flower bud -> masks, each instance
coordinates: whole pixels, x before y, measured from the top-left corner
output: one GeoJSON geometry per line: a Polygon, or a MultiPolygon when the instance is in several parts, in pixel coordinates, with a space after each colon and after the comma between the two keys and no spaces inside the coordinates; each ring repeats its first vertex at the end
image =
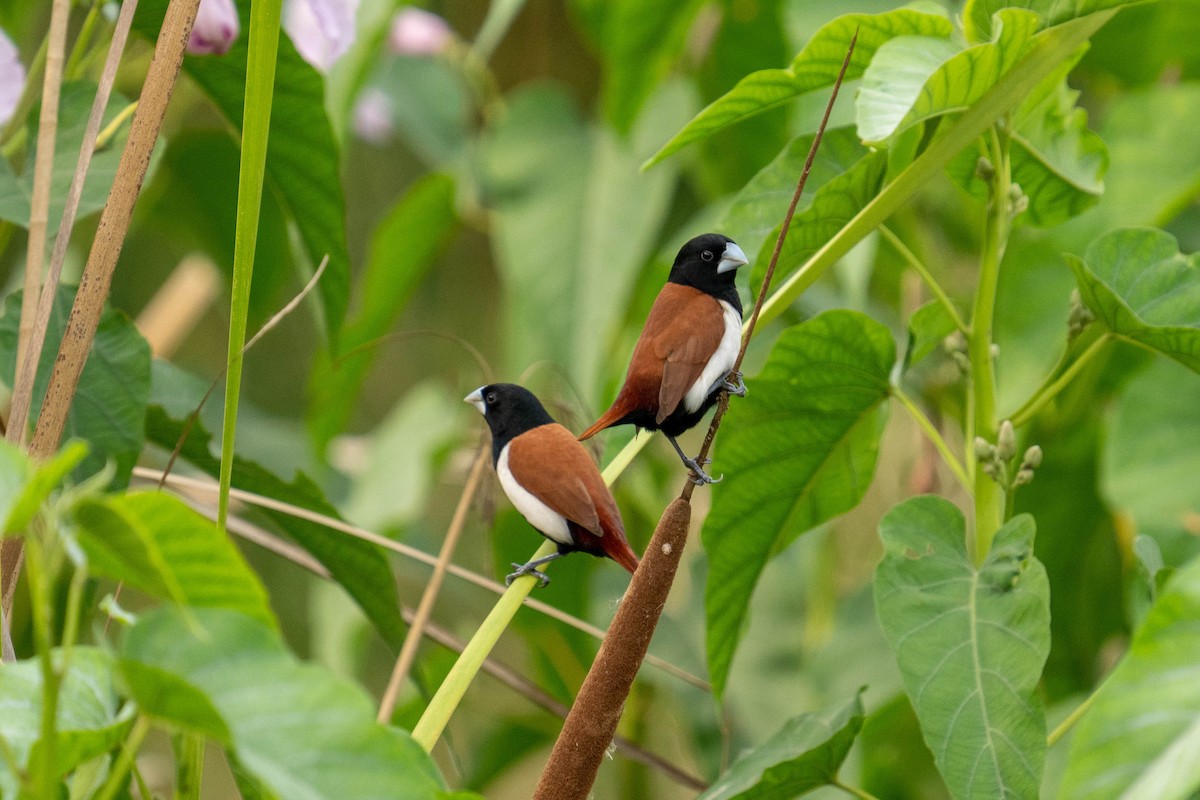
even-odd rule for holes
{"type": "Polygon", "coordinates": [[[390,48],[394,54],[412,56],[428,56],[440,54],[452,43],[454,33],[444,19],[436,14],[411,6],[407,6],[397,12],[392,21],[388,40],[390,48]]]}
{"type": "Polygon", "coordinates": [[[974,441],[974,452],[975,456],[978,461],[987,461],[991,459],[995,453],[995,447],[982,437],[977,436],[974,441]]]}
{"type": "Polygon", "coordinates": [[[1034,475],[1034,471],[1030,469],[1024,468],[1019,470],[1013,482],[1013,488],[1030,483],[1033,479],[1034,475]]]}
{"type": "Polygon", "coordinates": [[[1016,442],[1015,430],[1010,420],[1004,420],[999,427],[997,442],[996,453],[1001,460],[1006,462],[1011,460],[1015,456],[1016,442]]]}
{"type": "Polygon", "coordinates": [[[1023,468],[1036,469],[1041,465],[1043,457],[1043,452],[1039,445],[1033,445],[1027,449],[1024,455],[1022,464],[1023,468]]]}
{"type": "Polygon", "coordinates": [[[391,99],[384,92],[377,88],[369,87],[362,92],[355,103],[353,111],[353,127],[359,138],[372,144],[381,144],[389,140],[394,133],[393,110],[391,99]]]}
{"type": "Polygon", "coordinates": [[[978,160],[976,166],[975,175],[981,180],[989,182],[993,179],[995,172],[994,166],[988,158],[981,156],[978,160]]]}
{"type": "Polygon", "coordinates": [[[300,55],[311,65],[322,72],[328,71],[353,43],[356,33],[355,20],[360,0],[290,0],[285,11],[284,27],[300,55]]]}
{"type": "Polygon", "coordinates": [[[240,22],[236,6],[232,0],[201,0],[194,25],[187,46],[187,52],[193,55],[221,55],[228,51],[239,36],[240,22]]]}

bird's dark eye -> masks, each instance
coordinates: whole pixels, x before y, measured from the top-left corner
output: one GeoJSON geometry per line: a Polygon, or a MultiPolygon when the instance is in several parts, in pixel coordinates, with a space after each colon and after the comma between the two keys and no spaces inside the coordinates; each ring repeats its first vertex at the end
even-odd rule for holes
{"type": "Polygon", "coordinates": [[[497,396],[495,392],[489,392],[486,396],[485,401],[489,404],[493,404],[497,401],[497,396]]]}
{"type": "Polygon", "coordinates": [[[712,261],[714,257],[714,253],[709,250],[704,250],[701,254],[702,259],[707,262],[712,261]]]}

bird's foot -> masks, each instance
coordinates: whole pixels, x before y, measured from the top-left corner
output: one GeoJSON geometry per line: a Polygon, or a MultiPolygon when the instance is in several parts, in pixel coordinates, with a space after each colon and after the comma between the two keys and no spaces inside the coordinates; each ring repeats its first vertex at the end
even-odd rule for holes
{"type": "Polygon", "coordinates": [[[748,394],[748,390],[744,382],[742,372],[736,371],[729,374],[733,379],[733,383],[727,378],[723,379],[721,384],[722,388],[732,395],[740,397],[744,397],[748,394]]]}
{"type": "Polygon", "coordinates": [[[550,583],[550,578],[543,572],[537,569],[537,562],[532,562],[523,564],[519,564],[514,562],[511,566],[516,570],[512,573],[507,575],[505,579],[505,586],[511,585],[514,580],[525,575],[529,575],[538,579],[538,587],[543,588],[550,583]]]}
{"type": "MultiPolygon", "coordinates": [[[[692,471],[688,478],[696,485],[715,484],[723,480],[724,476],[714,478],[710,476],[705,472],[700,464],[694,459],[685,457],[682,462],[692,471]]],[[[711,463],[711,459],[705,459],[705,464],[711,463]]]]}

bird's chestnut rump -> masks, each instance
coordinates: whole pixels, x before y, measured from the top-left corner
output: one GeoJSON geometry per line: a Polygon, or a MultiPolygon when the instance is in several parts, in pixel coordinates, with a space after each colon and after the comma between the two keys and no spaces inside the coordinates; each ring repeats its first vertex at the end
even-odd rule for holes
{"type": "Polygon", "coordinates": [[[508,583],[525,573],[537,577],[543,587],[550,579],[537,568],[570,552],[581,551],[595,556],[611,558],[632,573],[639,561],[627,542],[619,509],[589,454],[570,432],[553,420],[537,398],[519,385],[500,383],[481,387],[463,399],[479,408],[491,430],[493,462],[503,490],[515,507],[535,529],[557,544],[557,553],[523,564],[512,564],[516,571],[506,577],[508,583]]]}
{"type": "Polygon", "coordinates": [[[695,426],[715,403],[721,390],[744,396],[746,390],[738,375],[735,384],[726,379],[736,360],[741,341],[742,307],[735,283],[738,268],[748,263],[745,253],[727,236],[711,232],[689,240],[678,252],[665,285],[656,298],[631,357],[624,383],[611,407],[578,438],[584,441],[607,427],[628,424],[665,434],[687,467],[696,474],[698,482],[714,482],[695,461],[684,454],[674,437],[695,426]]]}

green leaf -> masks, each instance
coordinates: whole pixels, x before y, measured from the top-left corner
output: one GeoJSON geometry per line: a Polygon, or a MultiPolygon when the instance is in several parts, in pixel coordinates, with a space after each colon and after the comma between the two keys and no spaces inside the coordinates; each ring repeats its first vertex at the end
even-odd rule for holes
{"type": "Polygon", "coordinates": [[[140,492],[97,499],[84,499],[75,509],[80,541],[88,557],[90,571],[126,583],[159,598],[194,607],[219,608],[237,611],[270,626],[277,625],[264,588],[255,573],[250,569],[228,536],[177,498],[158,492],[140,492]]]}
{"type": "Polygon", "coordinates": [[[752,593],[767,560],[802,533],[856,506],[871,481],[886,415],[884,406],[889,393],[888,377],[896,358],[892,336],[884,326],[857,312],[832,310],[785,332],[776,343],[761,374],[749,381],[750,393],[730,406],[715,461],[728,475],[713,498],[713,507],[704,524],[703,538],[710,565],[706,588],[708,670],[718,697],[724,692],[732,659],[743,630],[752,593]]]}
{"type": "MultiPolygon", "coordinates": [[[[345,589],[360,607],[389,647],[398,649],[406,628],[400,616],[395,580],[383,551],[377,546],[345,534],[332,532],[325,526],[274,510],[263,510],[263,514],[328,568],[334,580],[345,589]]],[[[337,519],[341,518],[316,485],[303,473],[297,472],[291,484],[284,481],[254,462],[235,457],[232,482],[234,488],[262,495],[337,519]]],[[[160,406],[154,405],[147,412],[146,429],[149,440],[170,451],[174,449],[184,430],[183,422],[173,419],[160,406]]],[[[215,476],[219,470],[219,462],[210,451],[211,435],[198,423],[193,426],[181,452],[182,457],[210,475],[215,476]]]]}
{"type": "MultiPolygon", "coordinates": [[[[126,485],[145,438],[144,419],[150,386],[150,347],[124,313],[107,308],[103,312],[67,418],[63,439],[76,438],[87,442],[90,450],[74,473],[77,480],[100,471],[111,458],[116,468],[112,487],[120,488],[126,485]]],[[[39,407],[55,362],[77,287],[60,285],[54,300],[34,388],[31,418],[39,407]]],[[[7,299],[0,321],[0,375],[10,388],[13,384],[22,292],[14,292],[7,299]]]]}
{"type": "Polygon", "coordinates": [[[286,649],[276,631],[237,613],[213,609],[196,609],[199,631],[178,613],[164,609],[146,614],[128,631],[121,652],[121,669],[140,710],[170,724],[217,738],[248,773],[279,797],[291,800],[349,800],[390,797],[434,800],[443,787],[431,760],[405,732],[376,723],[372,703],[360,688],[313,665],[299,663],[286,649]]]}
{"type": "Polygon", "coordinates": [[[378,351],[374,346],[353,354],[354,349],[369,344],[387,333],[393,326],[457,226],[457,216],[454,205],[455,183],[448,175],[434,174],[422,178],[394,205],[375,230],[365,273],[362,280],[362,306],[345,326],[340,337],[342,350],[347,354],[335,363],[326,356],[319,356],[309,382],[310,395],[314,398],[309,418],[309,425],[321,450],[344,428],[350,417],[365,379],[378,351]]]}
{"type": "MultiPolygon", "coordinates": [[[[320,74],[301,58],[285,34],[281,34],[276,65],[265,179],[281,206],[291,214],[311,263],[315,266],[327,254],[330,260],[317,290],[323,304],[325,329],[334,343],[348,304],[349,270],[344,218],[345,213],[337,148],[324,104],[324,81],[320,74]]],[[[247,41],[251,3],[240,3],[242,37],[220,58],[188,56],[182,67],[208,95],[230,124],[240,133],[246,83],[247,41]]],[[[151,41],[157,37],[168,0],[141,0],[135,17],[134,29],[151,41]]]]}
{"type": "Polygon", "coordinates": [[[994,15],[1005,8],[1012,7],[1026,8],[1039,13],[1041,28],[1053,26],[1103,10],[1130,4],[1132,0],[1072,0],[1068,3],[1061,0],[968,0],[963,16],[964,31],[972,42],[986,41],[994,36],[994,15]]]}
{"type": "Polygon", "coordinates": [[[919,307],[910,317],[908,325],[908,344],[905,351],[904,364],[905,370],[925,358],[941,345],[945,338],[955,332],[956,325],[945,305],[937,300],[932,300],[919,307]]]}
{"type": "Polygon", "coordinates": [[[511,369],[514,375],[540,359],[570,367],[583,397],[595,396],[601,371],[609,366],[609,344],[616,335],[639,271],[656,246],[676,179],[675,169],[648,178],[636,168],[649,138],[681,116],[688,99],[679,85],[655,96],[626,142],[607,129],[588,128],[564,89],[541,85],[519,91],[510,98],[505,117],[488,131],[483,147],[484,187],[495,209],[493,242],[498,270],[506,290],[508,317],[505,328],[511,369]]]}
{"type": "Polygon", "coordinates": [[[1195,424],[1200,395],[1200,376],[1161,358],[1134,381],[1117,401],[1106,439],[1101,474],[1102,491],[1114,508],[1132,520],[1134,530],[1156,537],[1168,565],[1179,565],[1198,552],[1193,519],[1200,506],[1200,483],[1195,479],[1200,466],[1200,427],[1195,424]]]}
{"type": "Polygon", "coordinates": [[[957,798],[1037,797],[1046,749],[1046,725],[1036,686],[1050,646],[1049,587],[1044,568],[1033,555],[1034,520],[1026,514],[1009,521],[997,532],[991,552],[978,568],[965,550],[966,530],[963,515],[949,500],[922,495],[895,506],[879,524],[886,555],[876,571],[875,596],[877,613],[900,666],[906,691],[913,702],[925,739],[953,796],[957,798]]]}
{"type": "MultiPolygon", "coordinates": [[[[73,178],[97,86],[88,82],[67,82],[61,88],[51,181],[47,234],[51,242],[59,226],[66,197],[73,178]]],[[[0,218],[28,229],[30,214],[40,104],[31,109],[27,128],[30,145],[21,174],[15,175],[6,161],[0,157],[0,218]]],[[[102,209],[107,200],[130,126],[126,120],[117,130],[113,138],[93,153],[77,212],[77,220],[102,209]]],[[[110,97],[102,119],[102,132],[131,102],[115,91],[110,97]]],[[[151,174],[161,152],[161,147],[155,147],[150,166],[151,174]]]]}
{"type": "MultiPolygon", "coordinates": [[[[847,223],[872,201],[881,188],[887,168],[887,150],[876,150],[867,153],[840,175],[828,181],[816,191],[810,204],[795,216],[781,250],[773,280],[778,284],[781,279],[792,272],[839,233],[847,223]]],[[[764,240],[752,267],[751,286],[759,286],[764,277],[781,226],[780,222],[764,240]]]]}
{"type": "MultiPolygon", "coordinates": [[[[725,211],[715,229],[730,232],[745,252],[756,253],[773,246],[783,217],[790,203],[813,140],[813,135],[796,137],[767,165],[762,169],[738,192],[729,208],[725,211]]],[[[827,184],[841,178],[867,154],[851,130],[831,130],[825,135],[815,157],[806,187],[806,197],[811,198],[827,184]]],[[[798,224],[790,229],[790,236],[802,235],[808,225],[798,224]]],[[[797,211],[803,215],[819,203],[815,198],[797,211]]]]}
{"type": "Polygon", "coordinates": [[[1200,785],[1200,664],[1195,655],[1200,646],[1200,561],[1195,559],[1176,573],[1134,637],[1127,653],[1096,694],[1093,705],[1080,720],[1074,732],[1068,764],[1059,796],[1063,798],[1162,800],[1192,797],[1200,785]]]}
{"type": "MultiPolygon", "coordinates": [[[[114,683],[112,656],[97,648],[78,646],[72,649],[69,669],[59,689],[55,756],[57,773],[62,776],[88,760],[111,750],[126,736],[134,715],[119,710],[120,702],[114,683]]],[[[44,745],[40,738],[43,680],[40,661],[35,658],[4,665],[0,672],[0,735],[20,766],[28,771],[36,768],[44,757],[44,745]]],[[[0,758],[0,797],[17,798],[18,777],[12,773],[6,760],[0,758]]],[[[55,657],[61,660],[62,650],[55,650],[55,657]]]]}
{"type": "Polygon", "coordinates": [[[27,453],[14,444],[5,441],[0,444],[0,537],[23,532],[54,490],[58,488],[65,478],[86,456],[87,448],[81,441],[70,442],[52,458],[34,465],[27,453]]]}
{"type": "Polygon", "coordinates": [[[1074,272],[1085,304],[1110,331],[1169,356],[1195,371],[1200,371],[1200,271],[1197,267],[1197,255],[1183,256],[1173,235],[1160,230],[1132,228],[1114,231],[1099,238],[1089,246],[1084,259],[1068,254],[1066,259],[1074,272]]]}
{"type": "Polygon", "coordinates": [[[880,14],[849,14],[835,19],[820,28],[787,69],[761,70],[746,76],[730,91],[704,109],[645,163],[643,169],[652,166],[691,143],[738,122],[790,102],[798,96],[831,86],[834,82],[856,29],[859,37],[844,80],[851,81],[861,76],[881,45],[898,36],[935,36],[948,39],[954,28],[946,16],[907,9],[898,9],[880,14]]]}
{"type": "Polygon", "coordinates": [[[739,757],[725,774],[696,800],[787,800],[833,782],[863,723],[864,715],[860,691],[854,698],[840,707],[819,713],[806,713],[794,718],[764,743],[739,757]]]}
{"type": "Polygon", "coordinates": [[[1003,23],[994,41],[957,51],[950,43],[928,37],[904,36],[884,43],[865,71],[856,107],[859,136],[867,143],[882,143],[912,126],[944,114],[963,110],[978,100],[1030,51],[1038,24],[1038,15],[1018,9],[1006,9],[997,15],[1003,23]]]}

